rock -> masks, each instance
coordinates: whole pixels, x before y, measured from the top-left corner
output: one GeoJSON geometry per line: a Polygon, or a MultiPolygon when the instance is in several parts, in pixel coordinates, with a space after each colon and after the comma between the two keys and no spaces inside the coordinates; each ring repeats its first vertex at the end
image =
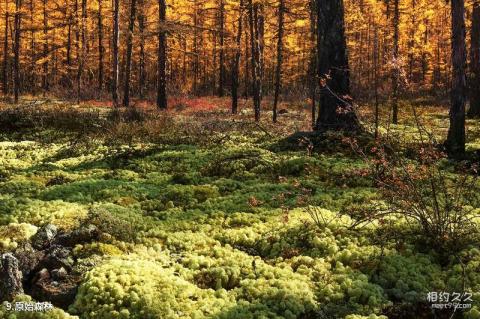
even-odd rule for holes
{"type": "Polygon", "coordinates": [[[57,281],[60,281],[66,279],[68,275],[68,273],[65,268],[61,267],[62,268],[52,270],[51,273],[53,279],[57,281]]]}
{"type": "Polygon", "coordinates": [[[22,273],[24,278],[28,278],[32,272],[38,269],[40,262],[45,258],[45,252],[36,250],[28,243],[27,243],[17,249],[14,254],[17,259],[19,263],[19,267],[22,273]]]}
{"type": "Polygon", "coordinates": [[[9,253],[1,255],[0,260],[0,301],[12,301],[14,297],[20,294],[23,294],[22,278],[22,273],[19,268],[19,262],[12,254],[9,253]]]}
{"type": "Polygon", "coordinates": [[[58,235],[55,240],[55,244],[69,247],[73,247],[77,244],[87,243],[92,241],[98,239],[99,232],[96,226],[92,225],[86,225],[88,226],[83,226],[70,232],[65,233],[58,235]]]}
{"type": "Polygon", "coordinates": [[[47,248],[51,245],[54,239],[57,234],[57,228],[55,225],[51,224],[47,224],[47,225],[42,226],[32,238],[32,246],[37,249],[40,250],[47,248]]]}
{"type": "Polygon", "coordinates": [[[36,277],[38,280],[32,284],[31,295],[35,300],[42,301],[46,301],[50,302],[55,306],[59,307],[63,309],[67,309],[73,302],[77,293],[79,283],[79,279],[75,277],[67,278],[66,280],[60,281],[52,280],[51,276],[40,275],[36,277]]]}
{"type": "Polygon", "coordinates": [[[69,271],[72,269],[74,261],[71,257],[71,250],[65,247],[57,245],[52,245],[49,249],[45,251],[45,256],[39,264],[40,267],[50,269],[55,269],[64,268],[69,271]]]}

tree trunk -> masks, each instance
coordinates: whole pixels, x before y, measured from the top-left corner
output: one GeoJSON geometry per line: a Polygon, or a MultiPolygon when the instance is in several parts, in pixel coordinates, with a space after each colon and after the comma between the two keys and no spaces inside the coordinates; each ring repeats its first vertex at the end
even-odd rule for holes
{"type": "Polygon", "coordinates": [[[344,9],[343,0],[333,0],[329,1],[319,1],[317,9],[317,52],[319,53],[317,73],[321,83],[320,106],[321,104],[319,115],[317,121],[316,130],[334,130],[357,131],[360,129],[360,124],[356,115],[350,102],[349,71],[344,24],[344,9]]]}
{"type": "Polygon", "coordinates": [[[450,156],[455,157],[461,156],[465,150],[465,109],[467,89],[466,84],[466,76],[465,71],[466,67],[465,16],[465,7],[464,0],[451,0],[452,29],[452,68],[453,72],[452,77],[451,102],[450,111],[450,125],[446,145],[450,156]]]}
{"type": "Polygon", "coordinates": [[[45,96],[48,89],[49,84],[48,81],[48,67],[49,69],[48,62],[48,34],[47,32],[48,28],[48,24],[47,7],[46,0],[43,0],[43,55],[44,63],[43,61],[42,82],[43,96],[45,96]]]}
{"type": "Polygon", "coordinates": [[[113,51],[112,64],[112,96],[114,108],[119,106],[118,98],[119,99],[118,95],[119,77],[119,14],[120,0],[113,0],[113,7],[114,5],[113,12],[113,48],[112,53],[113,51]]]}
{"type": "Polygon", "coordinates": [[[18,104],[20,89],[20,69],[19,71],[20,65],[20,53],[21,43],[20,45],[21,37],[21,4],[22,6],[21,0],[15,0],[16,9],[15,7],[14,26],[15,30],[14,41],[14,100],[15,104],[18,104]]]}
{"type": "Polygon", "coordinates": [[[310,39],[312,47],[310,52],[309,71],[308,77],[309,81],[309,85],[311,104],[311,127],[314,128],[316,124],[316,98],[317,80],[316,76],[317,62],[317,57],[316,46],[314,45],[316,36],[316,27],[315,23],[316,15],[316,0],[310,0],[310,39]]]}
{"type": "Polygon", "coordinates": [[[277,59],[275,75],[275,91],[274,95],[273,116],[273,122],[276,123],[277,121],[277,109],[280,91],[282,67],[283,49],[284,20],[285,4],[285,0],[280,0],[279,4],[278,13],[278,30],[277,53],[277,59]]]}
{"type": "Polygon", "coordinates": [[[144,0],[139,0],[139,11],[138,19],[140,38],[140,50],[139,73],[139,94],[141,99],[144,99],[145,83],[145,32],[144,34],[145,28],[145,22],[146,18],[145,13],[145,5],[144,0]]]}
{"type": "Polygon", "coordinates": [[[99,1],[98,18],[97,24],[98,30],[98,51],[99,55],[98,60],[98,83],[99,91],[101,92],[103,88],[104,76],[104,67],[103,62],[104,56],[103,35],[103,23],[102,4],[102,0],[97,0],[99,1]]]}
{"type": "Polygon", "coordinates": [[[238,26],[236,38],[236,48],[234,64],[233,68],[232,83],[232,114],[236,114],[238,110],[238,96],[239,76],[239,72],[241,53],[241,43],[243,16],[243,11],[244,1],[240,0],[239,9],[239,13],[238,26]]]}
{"type": "Polygon", "coordinates": [[[219,97],[223,97],[224,95],[225,70],[225,61],[224,63],[225,55],[224,51],[225,27],[225,7],[224,0],[220,0],[219,22],[220,24],[220,44],[219,61],[220,65],[219,70],[219,89],[218,93],[219,97]]]}
{"type": "Polygon", "coordinates": [[[3,54],[2,78],[3,84],[3,91],[4,95],[8,95],[8,35],[9,29],[8,31],[9,19],[9,13],[7,10],[8,6],[8,2],[9,1],[5,0],[5,11],[6,9],[5,16],[4,42],[3,49],[4,49],[3,54]]]}
{"type": "Polygon", "coordinates": [[[158,38],[158,55],[157,57],[158,61],[157,65],[158,69],[157,98],[157,107],[161,109],[167,109],[166,77],[167,48],[166,30],[165,26],[166,18],[166,11],[167,7],[166,0],[159,0],[159,15],[158,38]]]}
{"type": "Polygon", "coordinates": [[[131,64],[133,45],[133,35],[135,22],[136,12],[136,0],[131,0],[129,23],[127,36],[127,40],[125,72],[124,94],[123,99],[123,107],[130,107],[130,82],[131,68],[131,64]]]}
{"type": "Polygon", "coordinates": [[[249,20],[251,49],[252,63],[251,62],[252,69],[253,83],[252,87],[253,91],[254,111],[255,115],[255,121],[260,121],[261,99],[261,94],[260,65],[260,61],[259,56],[260,52],[259,44],[258,21],[255,21],[258,16],[258,4],[253,4],[253,0],[249,0],[249,20]],[[257,25],[257,28],[254,26],[257,25]]]}
{"type": "Polygon", "coordinates": [[[471,36],[471,44],[470,59],[472,76],[471,80],[470,89],[470,100],[469,117],[480,117],[480,2],[475,2],[473,9],[472,19],[471,36]]]}
{"type": "Polygon", "coordinates": [[[400,73],[399,48],[399,27],[400,19],[399,4],[399,0],[394,0],[394,13],[393,26],[394,30],[393,49],[393,57],[392,88],[392,120],[393,124],[398,124],[398,94],[400,73]]]}

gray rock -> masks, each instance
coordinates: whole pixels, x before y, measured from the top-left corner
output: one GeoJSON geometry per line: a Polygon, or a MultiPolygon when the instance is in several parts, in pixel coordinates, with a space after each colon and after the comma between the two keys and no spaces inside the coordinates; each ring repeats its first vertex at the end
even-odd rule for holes
{"type": "Polygon", "coordinates": [[[59,234],[55,240],[55,244],[69,247],[73,247],[77,244],[81,244],[89,242],[98,239],[99,232],[96,226],[92,225],[86,225],[67,233],[59,234]]]}
{"type": "Polygon", "coordinates": [[[39,250],[45,249],[51,245],[56,236],[58,231],[56,226],[52,224],[49,224],[42,226],[32,238],[31,242],[33,247],[39,250]]]}
{"type": "Polygon", "coordinates": [[[0,301],[11,301],[16,296],[23,293],[22,278],[22,273],[19,268],[19,264],[17,259],[10,253],[7,253],[0,256],[0,301]]]}
{"type": "Polygon", "coordinates": [[[66,278],[67,278],[68,274],[67,270],[65,268],[61,267],[62,268],[52,270],[51,273],[53,279],[57,281],[60,281],[66,278]]]}
{"type": "Polygon", "coordinates": [[[49,249],[45,251],[45,256],[38,266],[49,269],[55,269],[64,268],[69,271],[72,269],[74,262],[71,256],[71,250],[65,247],[57,245],[52,245],[49,249]]]}
{"type": "Polygon", "coordinates": [[[28,242],[17,249],[14,254],[18,260],[20,269],[22,272],[24,278],[29,277],[31,273],[39,268],[39,265],[45,256],[45,252],[35,250],[28,242]]]}

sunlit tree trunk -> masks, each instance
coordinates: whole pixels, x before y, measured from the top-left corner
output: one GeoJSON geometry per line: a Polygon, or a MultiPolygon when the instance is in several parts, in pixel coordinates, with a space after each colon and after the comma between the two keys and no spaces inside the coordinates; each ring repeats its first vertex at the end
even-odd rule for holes
{"type": "Polygon", "coordinates": [[[449,152],[450,156],[455,157],[461,156],[465,150],[465,108],[467,91],[465,70],[466,68],[465,13],[465,5],[464,0],[451,0],[452,31],[452,68],[453,72],[452,77],[451,102],[450,111],[450,125],[446,145],[449,152]]]}
{"type": "Polygon", "coordinates": [[[139,12],[138,19],[140,38],[140,50],[139,73],[139,92],[140,98],[144,98],[145,84],[145,28],[145,22],[146,18],[145,11],[145,5],[144,0],[139,0],[139,12]]]}
{"type": "Polygon", "coordinates": [[[258,11],[258,7],[255,3],[254,5],[252,0],[249,0],[249,17],[250,39],[252,61],[251,63],[252,67],[253,83],[252,87],[253,91],[254,111],[255,117],[255,121],[259,122],[260,118],[261,89],[260,70],[259,47],[258,28],[255,28],[256,23],[254,18],[258,15],[253,13],[258,11]]]}
{"type": "Polygon", "coordinates": [[[48,90],[49,85],[48,76],[48,71],[49,67],[48,62],[48,32],[47,34],[48,26],[47,5],[47,1],[43,0],[43,56],[44,62],[43,61],[42,81],[42,85],[43,93],[44,97],[45,95],[48,90]]]}
{"type": "Polygon", "coordinates": [[[277,109],[280,91],[281,83],[282,64],[283,56],[283,44],[284,24],[285,0],[279,0],[278,17],[278,28],[277,51],[277,56],[275,76],[275,91],[274,95],[273,116],[272,120],[275,124],[277,121],[277,109]]]}
{"type": "Polygon", "coordinates": [[[314,45],[316,37],[316,26],[315,22],[316,18],[316,0],[310,0],[310,41],[312,46],[311,48],[310,55],[308,81],[309,79],[309,93],[311,101],[311,127],[314,128],[316,123],[316,92],[318,84],[316,72],[317,66],[317,59],[316,46],[314,45]]]}
{"type": "Polygon", "coordinates": [[[158,48],[158,69],[157,100],[157,107],[161,109],[166,109],[167,107],[166,78],[166,73],[167,51],[167,43],[165,26],[166,18],[166,0],[159,0],[159,13],[158,48]]]}

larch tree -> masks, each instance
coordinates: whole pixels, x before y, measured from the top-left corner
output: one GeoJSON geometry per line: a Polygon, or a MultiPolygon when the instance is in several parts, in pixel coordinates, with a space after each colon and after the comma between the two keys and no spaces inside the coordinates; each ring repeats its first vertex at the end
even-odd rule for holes
{"type": "Polygon", "coordinates": [[[275,89],[274,96],[273,113],[273,117],[272,119],[275,124],[277,121],[277,110],[278,104],[281,85],[282,66],[283,58],[283,46],[284,26],[285,4],[285,0],[280,0],[278,8],[278,28],[277,51],[277,58],[275,76],[275,89]]]}
{"type": "Polygon", "coordinates": [[[394,0],[394,10],[393,27],[394,31],[393,40],[393,58],[392,81],[392,120],[393,124],[398,124],[398,99],[400,76],[399,46],[399,37],[400,17],[399,0],[394,0]]]}
{"type": "Polygon", "coordinates": [[[158,43],[157,66],[158,71],[157,78],[157,107],[161,109],[167,109],[166,77],[166,67],[167,57],[166,18],[166,11],[167,7],[166,0],[159,0],[158,3],[159,8],[158,15],[159,13],[158,32],[158,43]]]}
{"type": "Polygon", "coordinates": [[[112,83],[112,97],[114,107],[119,107],[119,100],[118,102],[119,96],[118,90],[119,84],[119,18],[120,4],[120,0],[113,0],[113,30],[112,45],[113,49],[112,50],[112,83]]]}
{"type": "Polygon", "coordinates": [[[21,39],[21,20],[22,0],[15,0],[14,31],[15,29],[14,38],[14,102],[16,105],[19,101],[20,87],[20,61],[21,39]]]}
{"type": "Polygon", "coordinates": [[[242,36],[243,20],[244,0],[240,0],[239,7],[239,14],[237,28],[235,53],[234,64],[232,68],[232,106],[231,110],[232,114],[236,114],[238,110],[238,93],[239,79],[240,69],[241,47],[241,40],[242,36]]]}
{"type": "Polygon", "coordinates": [[[131,64],[132,57],[133,43],[133,39],[134,29],[136,17],[136,0],[130,0],[130,9],[129,22],[127,36],[127,42],[125,62],[125,76],[123,98],[123,107],[130,107],[130,88],[131,68],[132,62],[131,64]]]}
{"type": "Polygon", "coordinates": [[[98,14],[97,18],[98,40],[98,87],[101,92],[103,88],[104,76],[104,54],[105,50],[103,42],[103,21],[102,0],[98,0],[98,14]]]}
{"type": "Polygon", "coordinates": [[[3,84],[2,86],[4,95],[8,95],[8,53],[9,49],[8,42],[8,38],[9,28],[8,30],[9,22],[8,0],[5,0],[5,9],[4,32],[3,53],[2,74],[2,80],[3,84]]]}
{"type": "Polygon", "coordinates": [[[320,109],[315,129],[319,131],[333,130],[356,131],[360,129],[360,124],[356,114],[350,102],[350,74],[347,51],[346,42],[344,18],[344,5],[343,0],[333,0],[329,1],[319,1],[317,4],[317,46],[318,60],[317,75],[320,80],[320,109]]]}
{"type": "Polygon", "coordinates": [[[470,60],[471,77],[470,86],[470,106],[468,114],[470,118],[471,117],[477,118],[480,117],[480,4],[477,0],[473,6],[472,16],[471,37],[470,60]]]}
{"type": "Polygon", "coordinates": [[[449,114],[450,122],[446,144],[449,155],[453,157],[460,157],[465,151],[465,109],[467,93],[466,76],[466,38],[465,15],[465,5],[464,0],[451,0],[451,6],[452,28],[451,55],[452,63],[452,77],[451,100],[450,110],[449,114]]]}

